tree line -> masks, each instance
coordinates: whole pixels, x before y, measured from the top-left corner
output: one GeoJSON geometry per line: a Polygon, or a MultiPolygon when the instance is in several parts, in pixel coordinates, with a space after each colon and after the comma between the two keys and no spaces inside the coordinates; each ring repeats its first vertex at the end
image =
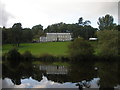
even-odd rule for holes
{"type": "Polygon", "coordinates": [[[70,58],[74,59],[75,60],[91,60],[89,59],[93,60],[95,58],[96,61],[97,59],[104,60],[118,60],[120,55],[120,37],[119,39],[120,33],[120,25],[115,25],[117,24],[113,23],[113,17],[108,15],[107,15],[104,17],[99,18],[98,24],[99,26],[99,31],[98,29],[96,33],[95,33],[98,39],[97,43],[95,47],[93,47],[91,43],[86,40],[84,39],[86,38],[81,37],[77,38],[70,44],[69,48],[69,52],[70,58]]]}
{"type": "Polygon", "coordinates": [[[2,44],[11,44],[15,45],[19,47],[19,44],[22,43],[30,43],[35,40],[37,40],[40,36],[44,35],[43,26],[40,24],[32,27],[32,29],[28,28],[22,28],[22,24],[20,23],[15,23],[11,28],[7,28],[3,27],[2,30],[2,44]]]}
{"type": "Polygon", "coordinates": [[[93,28],[90,24],[92,23],[89,20],[83,21],[83,18],[81,17],[79,18],[77,23],[69,24],[64,23],[62,22],[54,24],[48,26],[47,28],[43,29],[43,26],[41,24],[33,26],[32,28],[22,28],[22,24],[20,23],[15,23],[11,28],[7,28],[3,27],[2,30],[2,44],[11,44],[15,45],[19,47],[20,43],[29,43],[39,40],[40,35],[41,36],[45,36],[46,34],[44,33],[72,33],[72,38],[74,39],[80,37],[85,38],[83,39],[88,40],[91,36],[91,38],[93,37],[97,37],[96,33],[97,31],[106,29],[111,30],[118,30],[116,29],[120,30],[120,25],[115,25],[117,24],[113,23],[114,19],[113,16],[111,16],[107,14],[107,15],[104,16],[99,18],[97,24],[98,22],[99,28],[100,29],[96,28],[93,28]]]}

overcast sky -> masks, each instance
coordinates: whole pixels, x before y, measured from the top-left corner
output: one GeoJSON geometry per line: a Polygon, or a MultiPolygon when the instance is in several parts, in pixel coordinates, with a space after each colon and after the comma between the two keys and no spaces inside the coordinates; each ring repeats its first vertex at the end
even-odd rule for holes
{"type": "Polygon", "coordinates": [[[106,16],[104,15],[109,14],[113,16],[114,18],[114,22],[117,23],[118,23],[118,1],[120,0],[99,0],[101,1],[95,0],[89,0],[89,2],[86,0],[0,0],[0,26],[12,27],[13,24],[18,22],[22,23],[22,27],[27,27],[31,28],[32,26],[40,24],[44,26],[45,29],[48,25],[61,22],[68,23],[77,23],[79,18],[82,17],[83,17],[84,20],[90,20],[92,26],[97,28],[98,27],[97,22],[99,17],[106,16]],[[105,1],[107,2],[104,2],[105,1]]]}

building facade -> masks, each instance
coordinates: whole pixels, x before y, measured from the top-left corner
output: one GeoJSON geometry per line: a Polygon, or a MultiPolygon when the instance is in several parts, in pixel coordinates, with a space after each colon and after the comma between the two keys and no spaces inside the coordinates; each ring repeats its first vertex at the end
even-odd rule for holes
{"type": "Polygon", "coordinates": [[[46,33],[46,37],[40,37],[40,42],[46,42],[59,41],[71,41],[72,40],[71,33],[46,33]]]}

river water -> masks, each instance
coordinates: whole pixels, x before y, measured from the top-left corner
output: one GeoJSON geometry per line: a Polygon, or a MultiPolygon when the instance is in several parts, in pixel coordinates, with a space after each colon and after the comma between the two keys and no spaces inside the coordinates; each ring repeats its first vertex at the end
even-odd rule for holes
{"type": "Polygon", "coordinates": [[[117,62],[81,62],[77,63],[69,63],[69,65],[54,65],[50,63],[49,65],[48,63],[46,64],[44,63],[40,64],[22,63],[16,66],[8,64],[3,64],[2,86],[4,88],[79,88],[79,84],[80,85],[84,88],[119,88],[120,86],[120,73],[119,66],[120,64],[117,62]]]}

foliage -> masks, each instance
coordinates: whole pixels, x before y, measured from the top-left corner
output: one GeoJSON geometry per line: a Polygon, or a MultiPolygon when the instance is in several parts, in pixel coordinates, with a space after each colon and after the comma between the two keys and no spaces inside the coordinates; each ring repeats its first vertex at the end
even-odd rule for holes
{"type": "Polygon", "coordinates": [[[86,59],[89,57],[90,60],[90,58],[93,54],[93,49],[91,45],[85,40],[82,38],[78,38],[74,40],[73,43],[70,44],[69,49],[69,56],[73,59],[77,60],[86,59]]]}
{"type": "Polygon", "coordinates": [[[22,42],[28,42],[26,43],[31,42],[32,42],[33,38],[33,34],[31,29],[29,28],[24,28],[22,31],[23,35],[22,33],[22,42]]]}
{"type": "Polygon", "coordinates": [[[120,31],[120,25],[117,25],[115,29],[119,31],[120,31]]]}
{"type": "Polygon", "coordinates": [[[43,28],[44,27],[40,24],[38,25],[36,25],[32,27],[33,38],[35,39],[39,39],[40,36],[44,35],[43,28]]]}
{"type": "Polygon", "coordinates": [[[87,25],[91,24],[92,23],[88,20],[87,20],[83,22],[83,18],[81,16],[78,21],[79,26],[80,25],[84,25],[82,26],[87,25]]]}
{"type": "Polygon", "coordinates": [[[48,26],[45,30],[46,33],[72,33],[72,38],[74,39],[79,37],[79,36],[84,38],[85,39],[89,39],[87,38],[94,37],[95,36],[95,32],[98,30],[95,28],[94,28],[91,26],[87,24],[87,21],[86,22],[86,24],[82,25],[77,24],[79,23],[75,24],[67,24],[60,22],[62,23],[58,23],[54,24],[48,26]]]}
{"type": "Polygon", "coordinates": [[[22,27],[21,23],[16,23],[11,27],[13,28],[7,28],[3,27],[2,30],[2,44],[12,44],[18,46],[19,46],[20,43],[26,43],[24,42],[29,43],[33,41],[33,39],[37,39],[35,38],[39,39],[40,36],[45,35],[43,31],[42,26],[39,25],[33,26],[32,30],[29,28],[22,28],[22,27]]]}
{"type": "Polygon", "coordinates": [[[32,59],[32,55],[30,51],[25,51],[23,54],[23,59],[27,61],[33,60],[32,59]]]}
{"type": "Polygon", "coordinates": [[[19,60],[21,58],[20,53],[17,51],[18,50],[14,48],[10,50],[7,55],[7,58],[11,60],[19,60]]]}
{"type": "Polygon", "coordinates": [[[67,29],[67,24],[66,24],[62,22],[60,23],[58,23],[50,25],[45,29],[45,32],[50,33],[64,33],[69,32],[67,29]]]}
{"type": "Polygon", "coordinates": [[[118,38],[119,40],[118,35],[119,31],[115,30],[105,30],[103,31],[98,31],[97,34],[99,42],[98,43],[98,48],[99,50],[98,55],[106,58],[109,58],[118,56],[118,47],[120,46],[118,42],[118,38]]]}
{"type": "Polygon", "coordinates": [[[22,27],[21,23],[15,23],[12,27],[11,31],[12,33],[12,38],[11,36],[12,40],[11,40],[13,44],[15,44],[19,47],[20,42],[21,44],[22,36],[22,27]]]}
{"type": "Polygon", "coordinates": [[[97,22],[99,26],[99,29],[102,30],[106,29],[110,30],[113,29],[115,24],[113,23],[114,19],[113,16],[111,16],[108,14],[102,17],[99,17],[98,22],[97,22]]]}
{"type": "Polygon", "coordinates": [[[17,51],[18,50],[14,48],[10,50],[7,54],[7,60],[9,61],[10,65],[14,66],[13,65],[15,66],[19,64],[21,59],[21,54],[17,51]]]}

